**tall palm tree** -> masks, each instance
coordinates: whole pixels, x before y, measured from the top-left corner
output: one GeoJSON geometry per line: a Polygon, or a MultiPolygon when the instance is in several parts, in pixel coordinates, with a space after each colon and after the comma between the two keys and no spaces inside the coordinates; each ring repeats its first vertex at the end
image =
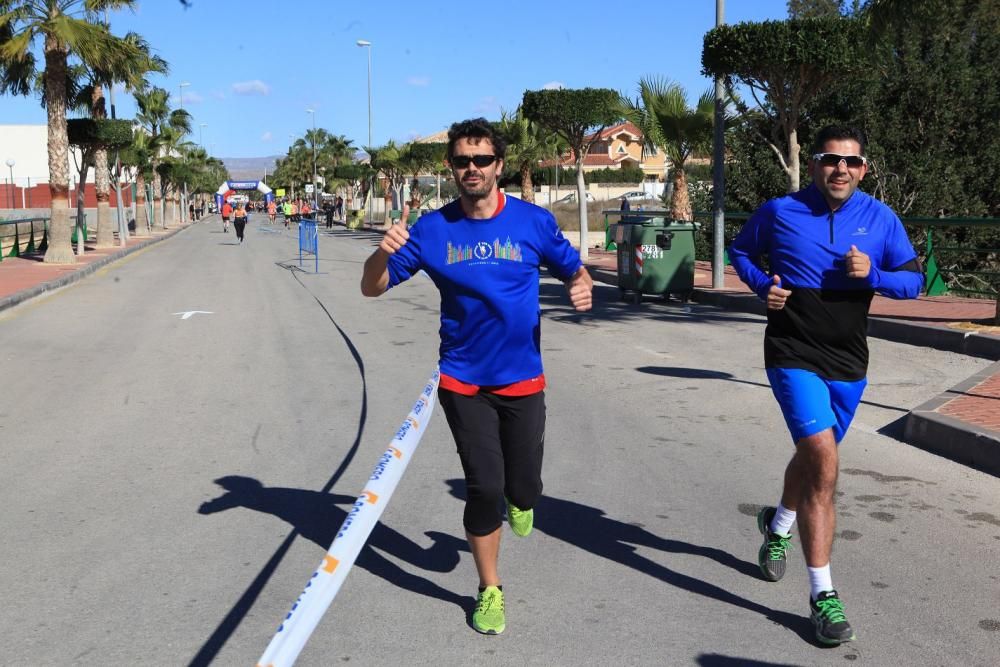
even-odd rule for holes
{"type": "Polygon", "coordinates": [[[564,150],[558,135],[547,131],[523,116],[520,107],[512,114],[501,110],[500,131],[507,141],[506,165],[518,170],[521,180],[521,199],[534,204],[534,186],[532,180],[532,172],[542,161],[558,157],[564,150]]]}
{"type": "Polygon", "coordinates": [[[170,106],[170,93],[160,87],[147,87],[134,94],[139,110],[136,119],[141,127],[141,131],[149,134],[152,163],[153,195],[153,218],[152,225],[154,229],[165,229],[163,199],[164,191],[158,167],[163,156],[164,134],[179,131],[190,132],[190,114],[183,110],[172,110],[170,106]]]}
{"type": "Polygon", "coordinates": [[[152,153],[150,136],[142,131],[136,131],[134,135],[132,145],[121,152],[120,157],[121,161],[135,171],[134,183],[136,188],[135,203],[135,224],[133,234],[138,238],[149,237],[151,233],[151,224],[147,199],[147,189],[146,178],[152,176],[152,153]]]}
{"type": "MultiPolygon", "coordinates": [[[[124,84],[126,90],[133,92],[140,90],[146,83],[144,76],[151,72],[166,74],[169,69],[165,60],[152,54],[148,44],[139,34],[130,32],[122,38],[135,48],[134,56],[118,64],[115,69],[104,69],[101,65],[90,67],[90,78],[92,82],[90,112],[91,117],[97,119],[108,118],[103,90],[120,82],[124,84]]],[[[99,146],[94,153],[96,197],[97,201],[97,235],[96,248],[113,246],[113,227],[110,214],[110,172],[108,166],[108,153],[105,147],[99,146]]]]}
{"type": "Polygon", "coordinates": [[[134,6],[136,0],[0,0],[0,30],[4,33],[0,42],[0,91],[24,95],[28,93],[36,72],[37,64],[31,50],[36,41],[41,41],[45,60],[43,92],[47,114],[49,183],[51,202],[49,244],[43,261],[51,263],[74,263],[75,259],[70,242],[71,230],[69,207],[69,149],[66,121],[67,94],[66,83],[70,53],[89,65],[121,62],[134,54],[134,48],[121,39],[114,36],[97,23],[95,12],[134,6]]]}
{"type": "Polygon", "coordinates": [[[672,164],[671,174],[673,187],[670,208],[672,218],[679,220],[691,220],[693,216],[688,192],[685,165],[692,153],[710,153],[713,135],[714,113],[714,94],[710,89],[701,95],[695,108],[689,108],[685,91],[680,85],[663,78],[653,77],[639,80],[639,98],[634,101],[624,96],[620,99],[623,115],[640,129],[647,147],[654,147],[663,151],[672,164]]]}

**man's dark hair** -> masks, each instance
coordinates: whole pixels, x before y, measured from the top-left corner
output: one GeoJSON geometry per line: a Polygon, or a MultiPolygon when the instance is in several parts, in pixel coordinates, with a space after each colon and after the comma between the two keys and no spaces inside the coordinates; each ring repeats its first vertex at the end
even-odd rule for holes
{"type": "Polygon", "coordinates": [[[450,160],[453,155],[455,145],[461,139],[488,139],[493,147],[495,155],[500,159],[504,159],[507,143],[490,122],[483,118],[477,118],[462,121],[452,124],[448,132],[447,154],[450,160]]]}
{"type": "Polygon", "coordinates": [[[830,125],[821,129],[814,138],[812,145],[812,153],[814,154],[822,152],[825,144],[829,141],[834,140],[853,140],[858,142],[860,146],[860,154],[864,156],[866,148],[866,137],[862,130],[852,126],[842,125],[830,125]]]}

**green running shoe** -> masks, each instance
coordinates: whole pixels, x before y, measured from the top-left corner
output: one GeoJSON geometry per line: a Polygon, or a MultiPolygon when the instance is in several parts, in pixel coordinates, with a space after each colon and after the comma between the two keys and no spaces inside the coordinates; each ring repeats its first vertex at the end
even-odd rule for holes
{"type": "Polygon", "coordinates": [[[771,532],[769,527],[776,513],[776,507],[764,507],[758,512],[757,519],[758,530],[765,537],[758,554],[758,563],[763,576],[766,580],[774,582],[778,581],[784,576],[786,567],[786,555],[791,546],[791,534],[785,536],[771,532]]]}
{"type": "Polygon", "coordinates": [[[475,630],[481,633],[494,635],[502,633],[505,628],[504,597],[502,590],[495,586],[487,586],[484,590],[479,592],[475,609],[472,616],[472,623],[475,630]]]}
{"type": "Polygon", "coordinates": [[[522,510],[513,505],[510,501],[506,500],[508,520],[514,534],[520,537],[525,537],[532,531],[533,525],[533,509],[522,510]]]}
{"type": "Polygon", "coordinates": [[[836,645],[855,640],[856,636],[845,615],[843,604],[836,591],[822,591],[815,601],[810,600],[811,620],[815,628],[815,635],[818,641],[826,645],[836,645]]]}

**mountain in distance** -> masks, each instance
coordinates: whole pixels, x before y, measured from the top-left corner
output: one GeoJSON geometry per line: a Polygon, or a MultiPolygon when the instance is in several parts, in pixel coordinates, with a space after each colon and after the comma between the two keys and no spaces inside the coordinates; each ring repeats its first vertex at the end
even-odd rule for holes
{"type": "Polygon", "coordinates": [[[267,157],[235,158],[230,158],[224,157],[220,159],[229,173],[230,180],[262,180],[266,171],[269,176],[274,172],[276,161],[284,156],[269,156],[267,157]]]}

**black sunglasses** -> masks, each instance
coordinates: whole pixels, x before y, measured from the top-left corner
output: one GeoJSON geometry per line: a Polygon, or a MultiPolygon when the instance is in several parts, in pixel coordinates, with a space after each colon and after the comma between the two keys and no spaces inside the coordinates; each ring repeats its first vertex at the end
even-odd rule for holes
{"type": "Polygon", "coordinates": [[[812,156],[813,160],[818,162],[824,166],[833,167],[838,166],[842,160],[848,168],[856,169],[861,167],[867,163],[867,158],[859,155],[842,155],[834,153],[817,153],[812,156]]]}
{"type": "Polygon", "coordinates": [[[484,168],[494,163],[497,159],[497,155],[477,155],[473,156],[457,155],[450,158],[450,162],[453,167],[461,169],[469,168],[470,163],[479,168],[484,168]]]}

